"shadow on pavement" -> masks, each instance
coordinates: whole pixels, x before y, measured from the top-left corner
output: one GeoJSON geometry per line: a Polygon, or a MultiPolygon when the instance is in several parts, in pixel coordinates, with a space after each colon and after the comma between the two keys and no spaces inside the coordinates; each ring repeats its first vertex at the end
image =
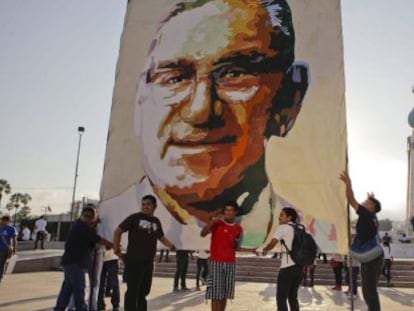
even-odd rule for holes
{"type": "Polygon", "coordinates": [[[0,310],[4,310],[3,307],[5,307],[18,304],[27,303],[31,302],[44,300],[55,299],[56,297],[56,295],[52,295],[48,296],[36,297],[32,298],[22,299],[0,303],[0,310]]]}
{"type": "Polygon", "coordinates": [[[152,299],[149,299],[149,303],[154,310],[157,310],[169,307],[171,311],[179,311],[184,309],[184,307],[189,307],[193,306],[196,307],[205,302],[206,302],[205,297],[205,291],[180,291],[176,292],[171,292],[157,297],[152,299]]]}

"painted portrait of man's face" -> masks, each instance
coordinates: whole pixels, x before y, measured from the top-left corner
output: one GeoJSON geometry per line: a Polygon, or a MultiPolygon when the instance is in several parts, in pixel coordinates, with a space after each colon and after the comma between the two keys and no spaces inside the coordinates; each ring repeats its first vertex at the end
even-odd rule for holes
{"type": "MultiPolygon", "coordinates": [[[[307,85],[307,70],[304,66],[293,67],[294,33],[289,8],[285,1],[198,0],[179,4],[171,14],[161,22],[148,55],[147,67],[140,81],[137,93],[139,114],[138,124],[142,148],[144,169],[157,194],[168,208],[175,204],[201,219],[205,219],[221,206],[220,200],[233,200],[256,187],[263,188],[267,181],[264,170],[264,156],[266,139],[272,135],[285,136],[293,125],[300,108],[307,85]]],[[[185,213],[173,212],[174,217],[185,223],[185,213]]]]}

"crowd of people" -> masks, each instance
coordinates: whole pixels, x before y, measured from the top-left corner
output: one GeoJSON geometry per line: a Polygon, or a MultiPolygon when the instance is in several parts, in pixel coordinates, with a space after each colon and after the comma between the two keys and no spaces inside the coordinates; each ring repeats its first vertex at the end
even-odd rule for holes
{"type": "MultiPolygon", "coordinates": [[[[76,310],[87,310],[87,304],[84,300],[85,284],[84,271],[89,270],[90,282],[98,288],[96,298],[93,290],[88,304],[96,307],[91,310],[105,310],[104,296],[111,296],[112,310],[119,310],[120,300],[118,277],[118,257],[124,262],[126,289],[124,300],[125,311],[137,311],[147,310],[147,297],[151,290],[154,264],[158,240],[169,250],[176,252],[176,263],[177,267],[172,290],[188,290],[186,276],[189,260],[193,258],[193,251],[176,248],[164,234],[161,222],[154,214],[157,204],[156,197],[147,194],[142,199],[140,212],[132,214],[122,221],[114,231],[113,243],[97,235],[95,227],[98,219],[96,208],[88,207],[84,208],[79,219],[72,228],[69,234],[62,259],[64,270],[64,280],[54,311],[65,311],[73,295],[73,305],[76,310]],[[99,281],[95,283],[91,266],[94,261],[91,255],[91,249],[96,249],[96,244],[102,244],[106,247],[103,265],[101,268],[99,281]],[[121,238],[124,233],[128,233],[128,243],[125,254],[121,251],[121,238]]],[[[286,207],[281,210],[279,217],[279,225],[270,241],[262,249],[252,248],[241,248],[239,244],[244,229],[237,222],[239,207],[236,202],[230,201],[224,205],[222,213],[210,219],[200,233],[203,238],[211,234],[210,251],[198,251],[197,266],[196,289],[201,291],[200,284],[206,284],[206,299],[211,300],[211,311],[225,311],[228,299],[235,299],[236,250],[259,255],[267,255],[280,241],[288,250],[292,249],[295,231],[291,225],[298,222],[298,214],[294,208],[286,207]]],[[[350,295],[357,295],[357,275],[361,271],[363,297],[371,310],[380,310],[377,288],[379,274],[382,270],[384,259],[386,263],[383,272],[390,284],[390,270],[392,258],[389,242],[386,236],[383,242],[384,252],[377,258],[368,263],[359,263],[352,261],[351,276],[348,272],[345,278],[350,287],[346,292],[350,295]]],[[[288,251],[282,251],[280,258],[281,267],[278,274],[276,298],[278,311],[299,310],[298,290],[306,272],[311,273],[311,285],[313,285],[314,264],[306,267],[295,262],[288,251]]],[[[351,206],[355,208],[359,216],[356,235],[360,237],[368,238],[379,233],[375,214],[380,211],[380,204],[371,193],[364,202],[359,203],[354,199],[350,179],[346,173],[342,173],[340,178],[344,181],[348,200],[351,206]]],[[[330,261],[335,274],[335,290],[342,290],[342,273],[347,264],[343,257],[337,253],[330,261]]]]}
{"type": "MultiPolygon", "coordinates": [[[[53,311],[76,310],[106,310],[104,297],[110,297],[113,311],[119,310],[121,302],[118,277],[119,259],[124,263],[124,273],[127,290],[124,299],[124,311],[147,310],[147,297],[151,290],[153,270],[158,240],[170,251],[175,251],[177,267],[172,290],[187,290],[186,275],[190,258],[194,259],[193,250],[177,249],[164,234],[161,222],[154,214],[157,204],[156,198],[150,194],[142,198],[140,211],[129,216],[121,222],[114,232],[112,242],[97,234],[98,210],[94,204],[88,204],[82,211],[80,217],[70,228],[61,262],[65,276],[53,311]],[[88,301],[85,301],[85,271],[87,271],[92,289],[88,301]],[[124,253],[121,247],[121,235],[128,233],[128,245],[124,253]]],[[[317,259],[312,264],[304,266],[294,261],[289,249],[292,249],[295,232],[292,225],[299,221],[297,211],[291,207],[283,207],[279,216],[279,226],[268,243],[261,248],[241,248],[239,243],[243,233],[243,229],[236,219],[240,208],[236,202],[230,201],[223,206],[222,213],[210,219],[200,233],[203,238],[211,234],[210,249],[197,251],[196,290],[201,290],[201,285],[206,285],[206,299],[211,300],[211,311],[225,311],[228,299],[235,299],[236,251],[249,252],[258,255],[267,255],[280,241],[287,249],[280,254],[280,269],[278,273],[276,299],[278,311],[299,310],[298,291],[301,283],[310,275],[310,287],[314,284],[313,280],[317,259]]],[[[360,272],[363,297],[370,310],[380,310],[377,285],[381,273],[385,276],[388,286],[392,286],[391,279],[391,270],[393,259],[390,237],[386,234],[381,241],[382,251],[379,256],[367,262],[359,262],[353,258],[349,261],[340,254],[335,254],[330,261],[335,277],[334,290],[342,290],[344,270],[345,280],[349,286],[346,292],[349,296],[357,295],[357,279],[360,272]]],[[[344,171],[340,176],[346,187],[346,195],[349,203],[356,211],[359,217],[357,222],[355,239],[370,239],[378,234],[378,223],[376,215],[381,209],[380,203],[371,192],[365,201],[359,203],[354,197],[350,178],[344,171]]],[[[0,224],[0,272],[9,255],[16,252],[17,237],[16,231],[10,224],[10,216],[2,216],[0,224]]],[[[42,216],[35,224],[38,233],[45,230],[47,222],[42,216]]],[[[35,247],[39,241],[44,241],[40,238],[36,238],[35,247]]]]}

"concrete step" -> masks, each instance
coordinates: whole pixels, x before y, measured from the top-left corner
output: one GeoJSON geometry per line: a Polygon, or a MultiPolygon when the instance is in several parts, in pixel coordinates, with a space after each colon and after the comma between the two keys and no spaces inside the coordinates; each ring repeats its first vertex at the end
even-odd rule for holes
{"type": "MultiPolygon", "coordinates": [[[[236,279],[239,281],[275,283],[280,265],[280,261],[275,259],[254,257],[250,258],[240,257],[238,259],[236,279]]],[[[14,272],[17,273],[39,271],[47,271],[59,269],[61,257],[63,250],[50,250],[25,251],[18,253],[18,257],[14,272]]],[[[392,268],[392,282],[395,287],[414,288],[414,272],[413,268],[414,262],[409,260],[400,260],[395,262],[392,268]]],[[[320,263],[316,266],[314,281],[314,285],[321,285],[332,286],[334,283],[334,275],[332,269],[329,264],[320,263]]],[[[155,267],[154,276],[174,279],[176,269],[175,256],[169,255],[170,262],[155,262],[155,267]]],[[[196,273],[196,261],[190,261],[188,272],[188,279],[195,279],[196,273]]],[[[386,280],[382,275],[378,286],[386,286],[386,280]]]]}
{"type": "Polygon", "coordinates": [[[47,249],[43,250],[38,250],[18,251],[16,263],[13,273],[37,272],[42,271],[48,271],[55,270],[59,268],[63,251],[62,249],[47,249]]]}
{"type": "MultiPolygon", "coordinates": [[[[239,257],[237,263],[236,281],[258,282],[275,283],[280,265],[280,261],[272,258],[254,257],[239,257]]],[[[410,260],[395,260],[392,269],[392,283],[394,287],[414,288],[414,262],[410,260]]],[[[327,263],[319,262],[315,271],[314,284],[330,286],[334,285],[334,274],[331,266],[327,263]]],[[[173,278],[176,270],[175,255],[169,255],[169,262],[160,262],[156,261],[154,275],[158,277],[173,278]]],[[[190,261],[187,275],[189,279],[194,279],[196,274],[196,260],[190,261]]],[[[387,284],[385,277],[381,275],[379,286],[385,287],[387,284]]]]}

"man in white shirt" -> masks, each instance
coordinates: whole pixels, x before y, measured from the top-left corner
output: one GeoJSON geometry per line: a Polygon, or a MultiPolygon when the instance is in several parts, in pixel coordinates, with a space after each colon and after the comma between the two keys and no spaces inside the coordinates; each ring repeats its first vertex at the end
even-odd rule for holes
{"type": "Polygon", "coordinates": [[[114,249],[104,250],[104,254],[103,261],[104,261],[100,277],[99,289],[98,298],[97,305],[98,303],[98,310],[105,310],[105,303],[104,298],[106,295],[106,290],[109,289],[113,311],[119,311],[120,295],[118,275],[118,259],[113,250],[114,249]]]}
{"type": "Polygon", "coordinates": [[[382,272],[382,274],[386,277],[387,281],[387,287],[393,286],[391,284],[391,267],[393,263],[393,255],[391,250],[391,246],[389,242],[387,241],[383,241],[381,247],[382,245],[384,256],[384,266],[382,272]]]}
{"type": "Polygon", "coordinates": [[[286,247],[291,251],[294,235],[294,228],[290,225],[296,223],[298,216],[296,210],[290,207],[286,207],[281,210],[279,217],[279,226],[269,244],[264,247],[262,252],[265,256],[278,242],[283,240],[284,244],[282,248],[281,259],[281,264],[277,281],[277,294],[276,292],[277,308],[278,311],[288,311],[287,300],[291,311],[299,311],[299,304],[297,296],[299,287],[303,277],[303,266],[300,266],[295,263],[287,252],[286,247]]]}
{"type": "Polygon", "coordinates": [[[31,231],[30,230],[27,226],[24,226],[22,232],[22,241],[26,241],[30,240],[31,231]]]}
{"type": "Polygon", "coordinates": [[[208,259],[210,255],[208,250],[199,250],[197,253],[198,257],[197,258],[197,263],[196,284],[196,289],[197,291],[201,290],[200,287],[200,278],[203,285],[204,285],[206,281],[208,273],[208,259]]]}
{"type": "Polygon", "coordinates": [[[44,249],[44,242],[46,235],[46,228],[47,222],[44,218],[44,216],[41,216],[35,223],[35,231],[37,232],[36,237],[34,248],[35,249],[37,249],[37,245],[39,240],[41,241],[41,249],[44,249]]]}

